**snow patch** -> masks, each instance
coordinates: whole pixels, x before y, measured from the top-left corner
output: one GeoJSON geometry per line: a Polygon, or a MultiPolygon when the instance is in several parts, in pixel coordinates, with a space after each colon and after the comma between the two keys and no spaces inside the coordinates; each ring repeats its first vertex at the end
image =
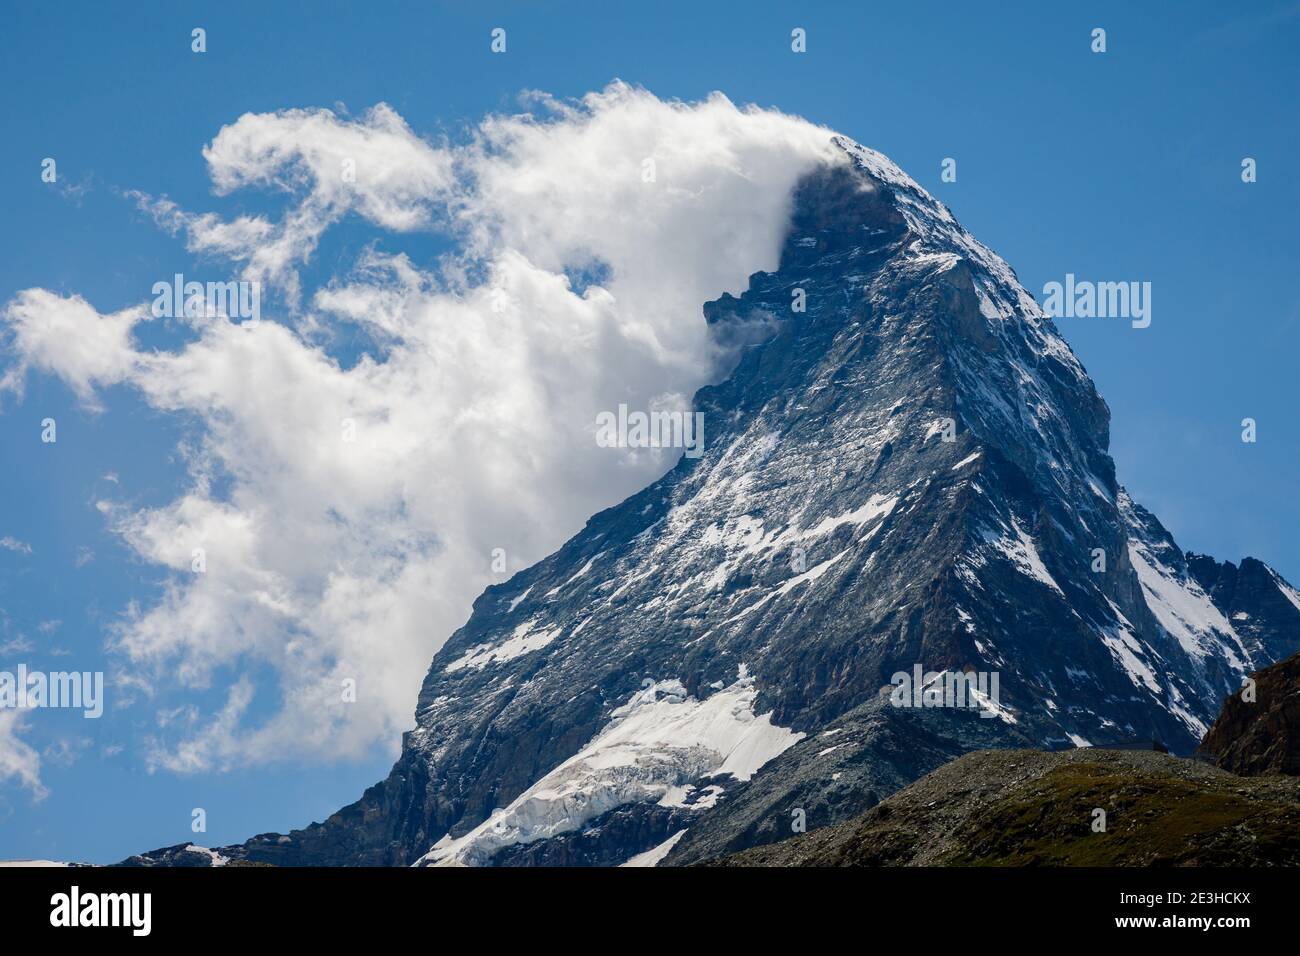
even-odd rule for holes
{"type": "Polygon", "coordinates": [[[744,617],[758,610],[775,598],[783,596],[800,584],[807,582],[814,582],[824,575],[829,568],[848,553],[847,549],[801,573],[792,577],[751,605],[729,619],[723,623],[731,623],[744,617]]]}
{"type": "Polygon", "coordinates": [[[664,859],[685,833],[686,828],[678,831],[656,847],[634,856],[620,866],[624,867],[655,867],[664,859]]]}
{"type": "Polygon", "coordinates": [[[503,847],[539,840],[578,829],[586,822],[624,804],[660,801],[692,781],[725,774],[747,781],[759,768],[806,736],[772,724],[769,714],[755,715],[753,706],[758,690],[742,664],[737,681],[703,701],[689,695],[679,680],[660,681],[639,692],[612,713],[610,722],[580,751],[533,784],[506,807],[495,810],[489,818],[457,840],[445,835],[418,863],[444,865],[472,865],[483,863],[503,847]]]}
{"type": "Polygon", "coordinates": [[[1118,663],[1119,662],[1134,685],[1140,688],[1145,687],[1155,693],[1160,693],[1160,686],[1153,672],[1141,658],[1144,649],[1128,630],[1122,626],[1116,626],[1103,630],[1102,640],[1118,663]]]}
{"type": "Polygon", "coordinates": [[[492,663],[501,663],[541,649],[556,639],[562,631],[558,628],[535,629],[536,619],[524,623],[515,628],[512,636],[500,645],[482,644],[472,648],[459,658],[447,665],[444,671],[450,673],[465,668],[481,669],[492,663]]]}
{"type": "Polygon", "coordinates": [[[824,536],[844,524],[862,525],[882,516],[887,516],[895,509],[899,500],[897,495],[889,496],[873,494],[865,504],[851,512],[823,519],[818,525],[802,534],[804,539],[824,536]]]}
{"type": "MultiPolygon", "coordinates": [[[[574,574],[564,582],[547,592],[547,597],[552,597],[584,575],[590,570],[595,560],[598,555],[591,558],[574,574]]],[[[513,610],[513,604],[511,609],[513,610]]]]}
{"type": "Polygon", "coordinates": [[[1190,656],[1199,660],[1206,658],[1213,650],[1218,650],[1235,670],[1244,673],[1250,663],[1250,656],[1230,623],[1214,605],[1199,584],[1189,578],[1182,578],[1138,542],[1130,540],[1128,546],[1130,562],[1138,575],[1147,605],[1159,622],[1190,656]],[[1236,645],[1234,650],[1229,641],[1236,645]]]}
{"type": "Polygon", "coordinates": [[[526,599],[532,589],[531,585],[510,602],[508,609],[508,613],[513,612],[522,601],[526,599]]]}
{"type": "Polygon", "coordinates": [[[1199,718],[1187,709],[1185,699],[1176,686],[1171,684],[1170,689],[1172,700],[1167,704],[1169,711],[1182,720],[1191,732],[1198,738],[1203,738],[1208,731],[1208,726],[1199,718]]]}
{"type": "Polygon", "coordinates": [[[191,844],[184,848],[188,852],[209,857],[211,867],[218,867],[226,865],[230,860],[215,850],[191,844]]]}
{"type": "Polygon", "coordinates": [[[932,420],[928,425],[923,440],[927,441],[946,427],[948,420],[943,418],[932,420]]]}
{"type": "Polygon", "coordinates": [[[1033,540],[1013,518],[1011,533],[999,535],[986,529],[983,533],[985,542],[1012,562],[1022,573],[1041,582],[1064,597],[1064,593],[1047,569],[1040,556],[1033,540]]]}
{"type": "Polygon", "coordinates": [[[1269,568],[1269,571],[1273,579],[1275,584],[1284,596],[1300,611],[1300,592],[1298,592],[1284,581],[1276,572],[1269,568]]]}
{"type": "Polygon", "coordinates": [[[840,552],[831,558],[814,566],[806,571],[787,580],[774,592],[778,595],[784,595],[800,584],[806,582],[814,582],[824,575],[829,568],[848,553],[848,549],[840,552]]]}
{"type": "Polygon", "coordinates": [[[0,868],[17,867],[50,868],[65,868],[70,865],[65,862],[54,861],[41,859],[17,859],[13,860],[0,860],[0,868]]]}

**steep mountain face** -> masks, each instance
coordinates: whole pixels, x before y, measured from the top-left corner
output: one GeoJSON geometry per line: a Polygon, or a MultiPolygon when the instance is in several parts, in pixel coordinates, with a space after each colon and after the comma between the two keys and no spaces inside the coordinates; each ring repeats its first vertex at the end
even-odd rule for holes
{"type": "Polygon", "coordinates": [[[752,275],[748,292],[706,304],[705,315],[720,342],[737,344],[739,358],[729,378],[696,394],[705,422],[705,450],[624,503],[598,514],[558,552],[479,597],[469,620],[435,657],[418,699],[417,721],[389,778],[322,824],[220,850],[226,857],[287,864],[683,863],[786,836],[797,819],[810,828],[849,819],[954,756],[979,747],[1060,747],[1155,736],[1182,753],[1193,749],[1220,702],[1254,666],[1300,648],[1300,606],[1286,583],[1258,562],[1244,561],[1231,586],[1201,558],[1184,556],[1165,530],[1119,488],[1107,449],[1109,411],[1074,355],[1004,262],[968,235],[945,209],[882,156],[837,136],[844,160],[805,179],[793,197],[791,226],[778,271],[752,275]],[[891,677],[916,668],[932,689],[934,672],[974,671],[987,679],[973,696],[980,708],[895,706],[891,677]]]}
{"type": "Polygon", "coordinates": [[[1300,594],[1264,563],[1248,556],[1238,567],[1227,561],[1220,563],[1208,556],[1188,553],[1186,557],[1187,570],[1225,618],[1253,651],[1257,663],[1277,661],[1295,651],[1296,612],[1300,610],[1300,594]]]}

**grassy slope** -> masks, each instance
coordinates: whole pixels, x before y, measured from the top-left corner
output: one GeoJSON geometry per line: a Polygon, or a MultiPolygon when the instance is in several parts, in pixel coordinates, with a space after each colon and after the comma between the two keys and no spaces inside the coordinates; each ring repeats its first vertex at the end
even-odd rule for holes
{"type": "Polygon", "coordinates": [[[728,857],[721,865],[1050,865],[1055,866],[1300,865],[1300,779],[1276,776],[1243,779],[1203,764],[1153,753],[1078,750],[1065,753],[1026,751],[984,751],[966,755],[912,784],[855,821],[728,857]],[[1093,832],[1094,808],[1106,810],[1106,832],[1093,832]]]}

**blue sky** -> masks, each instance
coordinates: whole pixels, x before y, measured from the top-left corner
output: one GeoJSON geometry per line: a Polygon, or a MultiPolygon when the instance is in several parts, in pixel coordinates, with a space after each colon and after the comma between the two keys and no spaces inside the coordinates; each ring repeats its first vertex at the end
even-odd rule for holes
{"type": "MultiPolygon", "coordinates": [[[[1152,282],[1153,323],[1142,331],[1118,321],[1063,319],[1058,323],[1112,409],[1112,448],[1122,483],[1165,522],[1184,548],[1234,560],[1253,554],[1300,582],[1300,422],[1296,422],[1300,292],[1294,283],[1300,186],[1289,165],[1299,151],[1300,5],[1203,3],[1058,5],[1013,2],[982,14],[964,4],[745,4],[743,14],[716,4],[365,4],[86,5],[74,10],[29,4],[9,10],[0,44],[0,217],[7,241],[0,262],[0,302],[31,286],[84,297],[102,314],[143,302],[156,279],[206,268],[123,194],[138,189],[193,210],[267,215],[284,204],[256,191],[215,197],[201,149],[244,113],[345,104],[354,116],[384,101],[421,137],[459,139],[488,112],[513,112],[524,89],[576,98],[620,78],[665,98],[697,100],[714,91],[835,128],[891,157],[1014,267],[1031,293],[1071,272],[1082,278],[1152,282]],[[41,183],[40,161],[57,158],[59,185],[41,183]],[[489,53],[489,31],[507,29],[508,53],[489,53]],[[790,29],[807,29],[808,53],[790,53],[790,29]],[[1258,183],[1241,182],[1242,157],[1258,160],[1258,183]],[[1089,51],[1091,29],[1107,29],[1107,53],[1089,51]],[[191,53],[190,30],[206,28],[208,52],[191,53]],[[1258,442],[1240,441],[1241,419],[1258,420],[1258,442]],[[957,159],[957,182],[939,181],[943,158],[957,159]]],[[[161,412],[125,384],[101,390],[102,411],[91,411],[56,377],[32,371],[21,394],[0,394],[0,536],[27,545],[0,551],[0,668],[21,657],[34,667],[109,669],[105,636],[132,603],[147,607],[161,596],[166,575],[126,546],[94,504],[107,496],[138,509],[166,506],[187,483],[178,444],[193,434],[193,418],[161,412]],[[58,419],[58,444],[37,442],[43,417],[58,419]]],[[[0,857],[52,857],[108,862],[138,850],[191,840],[214,845],[323,818],[388,772],[393,749],[374,746],[332,763],[306,757],[191,775],[145,768],[140,740],[157,730],[156,709],[135,705],[90,722],[56,710],[36,713],[23,736],[40,753],[43,796],[0,782],[0,857]],[[208,833],[190,833],[191,808],[207,810],[208,833]]],[[[435,231],[393,236],[352,216],[328,231],[302,277],[310,288],[374,245],[425,263],[447,247],[435,231]]],[[[185,339],[185,330],[158,324],[137,333],[142,345],[166,349],[185,339]]],[[[368,342],[343,333],[327,349],[345,364],[368,342]]],[[[219,708],[225,692],[215,685],[182,698],[204,709],[219,708]]]]}

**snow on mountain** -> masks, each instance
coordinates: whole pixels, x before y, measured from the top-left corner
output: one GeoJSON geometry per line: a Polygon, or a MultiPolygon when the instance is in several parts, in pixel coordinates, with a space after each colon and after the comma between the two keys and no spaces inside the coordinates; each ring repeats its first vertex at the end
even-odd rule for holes
{"type": "Polygon", "coordinates": [[[724,776],[747,781],[761,766],[806,736],[771,724],[770,715],[756,716],[753,709],[757,689],[742,664],[736,682],[701,701],[691,696],[677,679],[653,682],[611,713],[611,722],[575,755],[541,778],[508,805],[459,838],[444,837],[417,863],[445,865],[485,862],[503,847],[550,837],[576,828],[621,804],[651,801],[682,807],[695,789],[692,781],[724,776]]]}
{"type": "Polygon", "coordinates": [[[1147,605],[1167,632],[1173,636],[1190,656],[1198,659],[1213,655],[1223,660],[1235,671],[1243,674],[1253,666],[1250,655],[1228,621],[1194,580],[1162,563],[1142,541],[1129,541],[1129,558],[1142,586],[1147,605]]]}
{"type": "Polygon", "coordinates": [[[1287,600],[1300,612],[1300,592],[1288,584],[1272,569],[1268,569],[1275,585],[1287,600]]]}
{"type": "Polygon", "coordinates": [[[64,862],[36,859],[17,859],[15,860],[0,860],[0,867],[11,867],[66,868],[71,864],[64,862]]]}
{"type": "Polygon", "coordinates": [[[494,662],[507,661],[538,650],[545,647],[560,635],[559,628],[536,629],[533,621],[527,621],[517,626],[508,639],[498,645],[484,644],[472,648],[459,658],[446,666],[446,671],[451,672],[465,667],[481,669],[494,662]]]}
{"type": "Polygon", "coordinates": [[[630,868],[643,868],[656,866],[667,856],[680,840],[687,830],[683,829],[676,832],[662,843],[642,853],[637,854],[621,865],[630,868]]]}
{"type": "Polygon", "coordinates": [[[779,269],[752,275],[747,292],[704,304],[705,321],[735,361],[729,376],[694,396],[707,424],[705,449],[629,499],[598,514],[555,554],[487,591],[434,659],[417,702],[416,722],[389,777],[326,821],[286,835],[266,834],[221,854],[281,864],[608,864],[691,861],[788,835],[792,811],[818,826],[848,818],[951,757],[979,746],[1065,747],[1153,737],[1187,753],[1249,667],[1300,648],[1300,607],[1293,589],[1258,561],[1235,565],[1181,552],[1166,530],[1119,487],[1109,450],[1109,411],[1074,354],[1006,264],[962,229],[947,210],[880,154],[835,136],[842,158],[798,184],[779,269]],[[1004,719],[985,720],[972,710],[893,707],[881,688],[913,668],[998,674],[999,699],[981,702],[1004,719]]]}

